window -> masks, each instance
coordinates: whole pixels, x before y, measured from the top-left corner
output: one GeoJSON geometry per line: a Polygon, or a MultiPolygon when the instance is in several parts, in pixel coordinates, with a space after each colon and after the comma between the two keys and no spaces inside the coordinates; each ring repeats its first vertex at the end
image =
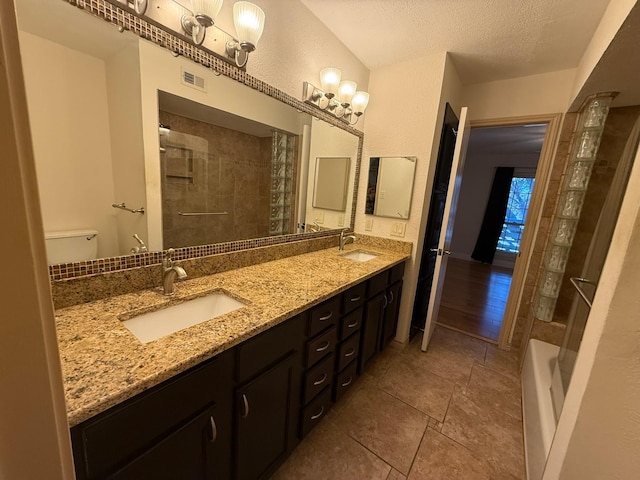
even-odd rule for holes
{"type": "Polygon", "coordinates": [[[504,222],[498,243],[497,250],[510,253],[519,253],[520,243],[534,184],[534,178],[521,176],[513,176],[511,183],[510,190],[504,222]]]}

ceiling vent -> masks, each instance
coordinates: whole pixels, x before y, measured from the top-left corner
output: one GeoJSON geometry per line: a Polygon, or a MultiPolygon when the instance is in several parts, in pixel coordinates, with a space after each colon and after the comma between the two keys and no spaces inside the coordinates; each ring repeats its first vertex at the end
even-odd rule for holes
{"type": "Polygon", "coordinates": [[[182,68],[181,82],[184,84],[192,87],[202,91],[206,91],[206,86],[204,78],[196,75],[182,68]]]}

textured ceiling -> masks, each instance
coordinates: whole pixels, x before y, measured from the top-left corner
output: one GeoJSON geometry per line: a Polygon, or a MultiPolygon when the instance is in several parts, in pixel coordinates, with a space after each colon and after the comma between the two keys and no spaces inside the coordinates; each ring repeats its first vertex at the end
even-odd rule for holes
{"type": "Polygon", "coordinates": [[[513,155],[524,156],[533,155],[537,156],[540,154],[547,126],[543,125],[523,125],[502,127],[472,128],[469,143],[469,152],[479,156],[505,156],[513,155]]]}
{"type": "Polygon", "coordinates": [[[451,52],[463,84],[470,84],[542,73],[576,67],[610,0],[301,0],[368,68],[372,69],[412,58],[445,51],[451,52]]]}

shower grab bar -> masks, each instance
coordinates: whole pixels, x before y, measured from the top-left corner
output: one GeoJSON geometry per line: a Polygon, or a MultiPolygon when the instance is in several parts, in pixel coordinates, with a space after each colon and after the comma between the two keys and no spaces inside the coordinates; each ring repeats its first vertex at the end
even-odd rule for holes
{"type": "Polygon", "coordinates": [[[123,203],[116,204],[112,204],[112,207],[115,208],[121,209],[132,213],[140,213],[144,215],[145,211],[144,207],[140,207],[139,209],[131,209],[127,207],[126,206],[125,202],[121,202],[123,203]]]}
{"type": "Polygon", "coordinates": [[[228,215],[228,212],[224,211],[226,212],[178,212],[178,215],[183,216],[196,216],[217,215],[228,215]]]}
{"type": "Polygon", "coordinates": [[[585,283],[595,285],[595,283],[587,279],[578,277],[570,277],[570,281],[577,291],[580,296],[584,301],[590,309],[592,306],[592,302],[588,298],[584,291],[580,287],[579,283],[585,283]]]}

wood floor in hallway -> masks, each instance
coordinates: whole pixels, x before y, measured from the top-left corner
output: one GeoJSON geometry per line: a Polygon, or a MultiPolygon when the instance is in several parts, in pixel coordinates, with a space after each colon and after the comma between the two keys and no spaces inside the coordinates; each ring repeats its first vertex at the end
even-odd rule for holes
{"type": "Polygon", "coordinates": [[[497,341],[502,323],[512,278],[512,270],[507,268],[499,267],[472,261],[450,258],[448,262],[437,323],[457,330],[493,341],[497,341]]]}

